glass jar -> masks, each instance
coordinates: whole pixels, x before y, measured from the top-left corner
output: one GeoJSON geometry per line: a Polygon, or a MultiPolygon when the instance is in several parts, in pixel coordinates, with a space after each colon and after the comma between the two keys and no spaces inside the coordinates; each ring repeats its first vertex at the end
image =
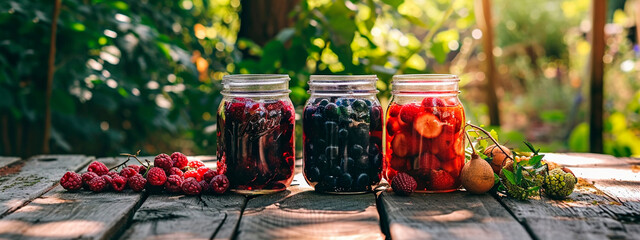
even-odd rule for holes
{"type": "Polygon", "coordinates": [[[227,75],[223,77],[223,99],[219,106],[217,114],[217,156],[219,160],[218,167],[225,169],[232,190],[244,194],[265,194],[284,190],[289,186],[293,179],[295,155],[294,150],[294,122],[295,114],[293,105],[289,97],[288,83],[290,79],[288,75],[247,74],[245,75],[227,75]]]}
{"type": "Polygon", "coordinates": [[[464,133],[465,115],[463,107],[458,97],[459,92],[458,85],[459,79],[456,75],[440,74],[416,74],[414,75],[394,75],[392,85],[392,98],[386,114],[385,177],[390,183],[399,172],[405,172],[414,178],[417,183],[417,192],[448,192],[457,190],[460,186],[459,176],[465,161],[465,138],[464,133]]]}
{"type": "Polygon", "coordinates": [[[334,193],[361,193],[370,191],[380,182],[382,171],[382,133],[383,129],[382,108],[376,96],[376,83],[378,79],[375,75],[311,75],[309,83],[309,89],[310,97],[304,109],[303,124],[303,138],[304,146],[303,171],[306,181],[319,192],[334,193]]]}

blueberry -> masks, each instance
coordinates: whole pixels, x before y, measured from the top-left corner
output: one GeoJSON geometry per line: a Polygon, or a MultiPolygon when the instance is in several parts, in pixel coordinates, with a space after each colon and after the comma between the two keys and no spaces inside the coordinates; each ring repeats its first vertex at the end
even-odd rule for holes
{"type": "Polygon", "coordinates": [[[350,117],[349,115],[344,115],[344,114],[339,117],[339,122],[340,126],[346,127],[350,126],[353,121],[350,117]]]}
{"type": "Polygon", "coordinates": [[[361,145],[355,144],[351,147],[349,154],[351,156],[355,158],[358,158],[362,155],[363,151],[363,147],[361,145]]]}
{"type": "Polygon", "coordinates": [[[319,102],[319,106],[327,106],[325,105],[329,104],[329,101],[327,99],[323,99],[319,102]]]}
{"type": "Polygon", "coordinates": [[[348,132],[349,134],[348,130],[343,128],[344,129],[340,129],[338,133],[340,139],[345,139],[345,141],[347,137],[348,139],[348,132]]]}
{"type": "Polygon", "coordinates": [[[316,182],[319,180],[320,176],[320,170],[316,167],[312,167],[307,170],[306,175],[307,179],[311,182],[316,182]]]}
{"type": "Polygon", "coordinates": [[[312,122],[315,127],[318,127],[322,125],[324,121],[324,119],[322,115],[318,113],[314,113],[313,115],[312,113],[312,122]]]}
{"type": "Polygon", "coordinates": [[[340,98],[342,99],[338,99],[336,102],[337,105],[342,106],[349,106],[349,100],[344,98],[340,98]]]}
{"type": "Polygon", "coordinates": [[[326,118],[329,119],[338,119],[340,112],[337,105],[333,103],[329,103],[329,104],[325,106],[324,113],[326,118]]]}
{"type": "Polygon", "coordinates": [[[373,170],[377,170],[382,169],[382,156],[381,154],[377,154],[375,155],[374,155],[372,160],[371,162],[373,163],[371,167],[373,170]]]}
{"type": "Polygon", "coordinates": [[[346,173],[347,172],[351,171],[351,169],[354,169],[355,162],[353,158],[349,157],[346,160],[346,166],[345,163],[345,159],[342,159],[342,160],[340,164],[344,169],[346,173]]]}
{"type": "Polygon", "coordinates": [[[318,138],[315,145],[314,149],[316,149],[316,154],[320,155],[326,153],[324,152],[327,145],[326,141],[322,139],[318,138]]]}
{"type": "Polygon", "coordinates": [[[360,112],[366,111],[367,109],[367,104],[364,100],[358,99],[354,101],[351,106],[352,106],[353,110],[360,112]]]}
{"type": "Polygon", "coordinates": [[[369,146],[369,154],[372,155],[379,153],[379,150],[377,144],[373,143],[370,143],[369,146]]]}
{"type": "Polygon", "coordinates": [[[323,179],[324,186],[325,185],[328,189],[326,190],[335,189],[337,181],[337,178],[333,176],[329,175],[325,175],[323,179]]]}
{"type": "Polygon", "coordinates": [[[339,186],[343,188],[347,188],[351,186],[353,181],[351,175],[348,173],[343,173],[338,179],[337,181],[338,185],[339,186]]]}
{"type": "Polygon", "coordinates": [[[319,155],[321,156],[317,157],[317,166],[321,169],[326,169],[326,168],[328,165],[328,161],[325,155],[319,155]]]}
{"type": "Polygon", "coordinates": [[[347,106],[339,106],[339,111],[341,115],[346,115],[346,116],[350,115],[353,111],[347,106]]]}
{"type": "Polygon", "coordinates": [[[325,150],[325,154],[328,159],[332,159],[332,160],[337,158],[339,150],[337,146],[327,146],[325,150]]]}
{"type": "Polygon", "coordinates": [[[370,163],[369,158],[367,155],[363,155],[359,158],[358,159],[358,166],[362,169],[366,169],[368,168],[370,163]]]}
{"type": "Polygon", "coordinates": [[[327,121],[324,123],[325,131],[325,138],[329,144],[330,145],[332,145],[337,144],[338,124],[335,122],[331,121],[327,121]]]}
{"type": "Polygon", "coordinates": [[[372,106],[372,102],[370,100],[366,99],[364,101],[368,107],[371,107],[372,106]]]}
{"type": "Polygon", "coordinates": [[[370,184],[370,180],[369,176],[365,173],[363,173],[358,176],[354,188],[361,191],[368,189],[367,188],[370,184]]]}
{"type": "Polygon", "coordinates": [[[312,119],[312,116],[316,109],[312,106],[309,106],[305,107],[304,113],[305,119],[312,119]]]}
{"type": "Polygon", "coordinates": [[[339,176],[343,173],[344,173],[343,169],[339,166],[338,167],[337,165],[332,167],[329,173],[329,175],[335,176],[339,176]]]}

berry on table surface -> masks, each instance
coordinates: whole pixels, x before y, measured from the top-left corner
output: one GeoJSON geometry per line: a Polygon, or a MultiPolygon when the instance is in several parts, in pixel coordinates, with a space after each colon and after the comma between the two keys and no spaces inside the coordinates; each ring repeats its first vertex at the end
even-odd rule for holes
{"type": "Polygon", "coordinates": [[[198,182],[201,186],[201,193],[203,194],[207,194],[212,192],[212,190],[211,186],[208,181],[202,180],[198,182]]]}
{"type": "Polygon", "coordinates": [[[171,158],[173,162],[173,166],[178,168],[181,169],[187,167],[188,163],[189,162],[187,158],[183,153],[179,152],[175,152],[171,154],[171,158]]]}
{"type": "Polygon", "coordinates": [[[184,177],[184,172],[177,167],[173,167],[166,173],[170,176],[171,175],[178,175],[182,177],[184,177]]]}
{"type": "Polygon", "coordinates": [[[169,171],[173,165],[173,161],[169,155],[163,153],[158,155],[157,155],[154,160],[154,167],[158,167],[166,171],[169,171]]]}
{"type": "Polygon", "coordinates": [[[94,161],[87,167],[88,172],[93,172],[100,176],[107,174],[109,171],[109,170],[104,163],[100,162],[94,161]]]}
{"type": "Polygon", "coordinates": [[[60,181],[60,183],[64,189],[65,189],[69,191],[75,191],[79,190],[82,186],[82,178],[80,174],[73,172],[68,172],[63,175],[63,176],[60,181]]]}
{"type": "Polygon", "coordinates": [[[196,170],[200,176],[204,176],[205,173],[209,170],[210,170],[209,168],[202,166],[204,167],[200,167],[196,170]]]}
{"type": "Polygon", "coordinates": [[[211,169],[209,169],[201,176],[203,176],[203,180],[207,181],[205,182],[210,182],[213,178],[214,177],[219,174],[217,173],[218,172],[211,169]]]}
{"type": "Polygon", "coordinates": [[[204,163],[198,160],[192,160],[194,161],[189,161],[188,163],[188,167],[195,169],[197,169],[201,167],[205,166],[204,163]]]}
{"type": "Polygon", "coordinates": [[[120,175],[113,177],[111,183],[111,187],[114,191],[119,192],[123,191],[124,189],[127,185],[127,178],[123,176],[118,176],[120,175]]]}
{"type": "Polygon", "coordinates": [[[132,167],[129,166],[124,168],[120,171],[120,175],[125,177],[128,178],[136,174],[138,174],[138,170],[132,167]]]}
{"type": "Polygon", "coordinates": [[[409,175],[405,173],[399,173],[393,178],[391,186],[393,190],[396,194],[401,195],[407,196],[411,194],[416,189],[417,185],[417,183],[414,178],[409,175]]]}
{"type": "Polygon", "coordinates": [[[202,188],[200,184],[195,178],[191,177],[189,177],[183,182],[181,187],[183,192],[188,195],[199,195],[201,192],[202,188]]]}
{"type": "Polygon", "coordinates": [[[577,179],[571,171],[567,168],[556,168],[550,171],[549,170],[549,175],[545,177],[543,186],[543,190],[545,194],[549,197],[553,199],[564,199],[568,197],[572,193],[577,182],[577,179]]]}
{"type": "Polygon", "coordinates": [[[184,180],[182,177],[183,176],[175,175],[170,175],[167,179],[164,186],[167,191],[170,192],[174,193],[178,193],[182,191],[182,184],[184,180]]]}
{"type": "Polygon", "coordinates": [[[107,175],[102,175],[104,176],[100,176],[105,180],[106,185],[104,189],[105,191],[109,189],[110,188],[112,183],[112,179],[111,177],[107,175]]]}
{"type": "Polygon", "coordinates": [[[89,189],[89,187],[88,183],[94,178],[99,177],[96,173],[92,172],[86,172],[81,175],[83,186],[85,189],[89,189]]]}
{"type": "Polygon", "coordinates": [[[229,187],[230,184],[228,178],[224,175],[221,174],[214,177],[213,178],[211,181],[211,187],[214,192],[218,194],[222,194],[222,193],[226,192],[229,187]]]}
{"type": "Polygon", "coordinates": [[[131,189],[136,192],[140,192],[141,191],[145,188],[147,181],[141,174],[136,174],[128,179],[128,184],[131,189]]]}
{"type": "Polygon", "coordinates": [[[164,170],[158,167],[154,167],[149,170],[147,177],[147,180],[151,186],[163,186],[167,178],[164,170]]]}
{"type": "Polygon", "coordinates": [[[185,179],[188,178],[194,178],[199,181],[202,180],[202,176],[195,170],[189,170],[185,172],[183,176],[185,179]]]}
{"type": "Polygon", "coordinates": [[[88,182],[89,189],[94,192],[101,192],[105,190],[107,186],[107,183],[105,179],[101,177],[96,177],[94,178],[88,182]]]}
{"type": "Polygon", "coordinates": [[[110,177],[113,178],[116,176],[120,176],[120,174],[118,172],[114,171],[110,171],[106,174],[110,177]]]}

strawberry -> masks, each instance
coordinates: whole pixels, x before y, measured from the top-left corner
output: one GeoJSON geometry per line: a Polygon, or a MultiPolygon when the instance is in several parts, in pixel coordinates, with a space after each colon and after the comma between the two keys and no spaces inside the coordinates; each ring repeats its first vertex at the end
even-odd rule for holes
{"type": "Polygon", "coordinates": [[[410,126],[410,125],[407,124],[402,122],[399,118],[393,117],[391,117],[387,119],[387,126],[386,124],[387,129],[387,133],[389,136],[393,136],[395,134],[400,131],[407,130],[409,130],[410,126]]]}
{"type": "Polygon", "coordinates": [[[411,156],[417,154],[419,151],[418,142],[415,138],[405,132],[401,132],[394,136],[391,142],[391,149],[394,155],[401,157],[411,156]]]}
{"type": "Polygon", "coordinates": [[[402,107],[401,105],[393,104],[391,104],[388,109],[388,113],[390,117],[394,117],[394,118],[398,116],[402,107]]]}
{"type": "Polygon", "coordinates": [[[399,195],[407,196],[411,194],[416,189],[417,185],[417,183],[414,178],[409,175],[405,173],[399,173],[394,177],[392,181],[391,186],[394,192],[399,195]]]}
{"type": "Polygon", "coordinates": [[[445,107],[446,104],[444,100],[440,98],[434,97],[427,97],[422,100],[422,106],[426,108],[431,107],[445,107]]]}
{"type": "Polygon", "coordinates": [[[397,171],[404,171],[408,170],[407,166],[407,162],[408,162],[407,158],[395,156],[396,155],[392,155],[390,161],[390,167],[397,171]]]}
{"type": "Polygon", "coordinates": [[[424,138],[434,138],[440,135],[442,131],[443,127],[443,123],[434,115],[430,113],[423,113],[416,117],[413,123],[414,130],[421,134],[424,138]]]}
{"type": "Polygon", "coordinates": [[[442,120],[444,124],[444,131],[446,132],[457,133],[463,127],[465,115],[464,117],[464,109],[460,106],[461,107],[445,108],[445,111],[440,112],[440,117],[442,120]]]}
{"type": "Polygon", "coordinates": [[[454,188],[455,181],[453,177],[446,171],[442,170],[432,170],[430,176],[430,189],[428,190],[446,190],[454,188]]]}
{"type": "Polygon", "coordinates": [[[430,153],[422,153],[414,162],[413,170],[414,169],[419,169],[423,170],[428,169],[439,169],[441,164],[440,165],[440,160],[434,155],[430,153]]]}
{"type": "Polygon", "coordinates": [[[418,104],[414,103],[408,103],[410,104],[403,105],[400,111],[399,115],[401,120],[406,123],[412,123],[416,117],[422,110],[420,106],[418,104]]]}

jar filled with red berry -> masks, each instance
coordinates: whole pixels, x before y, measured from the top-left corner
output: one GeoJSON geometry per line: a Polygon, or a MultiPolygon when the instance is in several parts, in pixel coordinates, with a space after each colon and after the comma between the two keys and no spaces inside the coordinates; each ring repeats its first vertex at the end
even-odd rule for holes
{"type": "Polygon", "coordinates": [[[303,173],[307,182],[319,192],[347,194],[369,192],[379,183],[382,173],[382,139],[383,123],[382,108],[376,96],[377,92],[376,87],[377,77],[373,75],[311,75],[309,83],[309,89],[310,97],[304,109],[303,122],[303,138],[304,146],[303,173]]]}
{"type": "Polygon", "coordinates": [[[417,74],[413,75],[397,75],[393,77],[392,88],[392,99],[386,114],[385,177],[390,183],[398,173],[405,172],[417,181],[417,192],[448,192],[457,190],[460,186],[460,173],[465,162],[465,137],[464,132],[465,116],[463,107],[458,97],[459,92],[458,85],[459,79],[456,75],[440,74],[417,74]]]}
{"type": "Polygon", "coordinates": [[[293,105],[289,97],[288,83],[290,79],[287,75],[247,74],[245,75],[228,75],[223,77],[223,99],[218,109],[217,116],[217,152],[219,172],[226,172],[232,190],[244,194],[263,194],[281,191],[286,189],[292,181],[294,173],[294,128],[295,114],[293,105]]]}

